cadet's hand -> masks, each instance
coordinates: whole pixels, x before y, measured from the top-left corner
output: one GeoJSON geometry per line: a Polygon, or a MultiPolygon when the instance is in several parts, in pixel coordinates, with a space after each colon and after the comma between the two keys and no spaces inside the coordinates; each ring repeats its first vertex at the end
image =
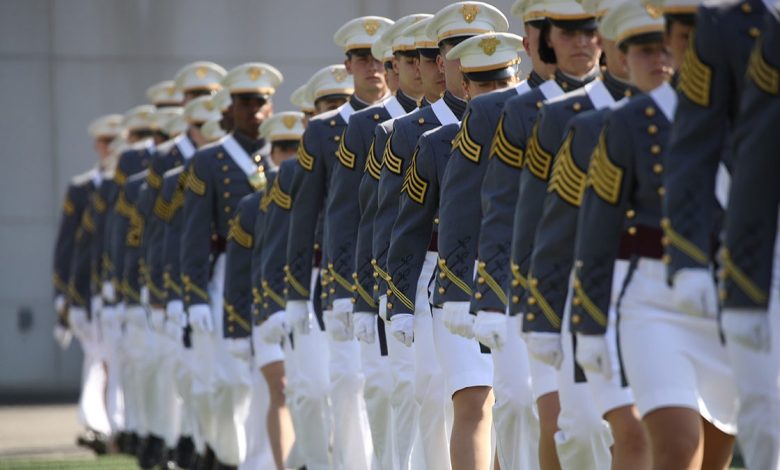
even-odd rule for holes
{"type": "Polygon", "coordinates": [[[71,330],[58,323],[55,326],[53,333],[55,340],[62,350],[66,350],[69,346],[72,340],[72,336],[71,330]]]}
{"type": "Polygon", "coordinates": [[[111,303],[115,302],[116,296],[113,284],[109,281],[104,281],[102,285],[101,292],[103,298],[106,302],[111,303]]]}
{"type": "Polygon", "coordinates": [[[285,316],[287,327],[298,334],[309,334],[310,328],[310,312],[306,301],[295,300],[297,301],[288,301],[286,305],[285,316]]]}
{"type": "Polygon", "coordinates": [[[673,282],[673,302],[681,312],[694,316],[700,316],[713,317],[717,314],[718,308],[718,300],[715,282],[709,270],[702,268],[685,268],[680,270],[674,275],[673,282]]]}
{"type": "Polygon", "coordinates": [[[414,316],[410,314],[399,313],[392,316],[390,323],[390,331],[395,338],[406,346],[411,348],[414,338],[414,316]]]}
{"type": "Polygon", "coordinates": [[[576,357],[577,362],[586,372],[597,373],[603,375],[605,379],[610,380],[613,374],[613,367],[609,348],[605,335],[591,335],[577,334],[576,357]]]}
{"type": "Polygon", "coordinates": [[[268,319],[267,319],[254,329],[258,330],[259,339],[267,343],[276,344],[280,344],[288,333],[289,332],[289,328],[285,320],[285,310],[280,310],[270,315],[268,319]]]}
{"type": "Polygon", "coordinates": [[[197,304],[189,307],[188,311],[189,315],[189,323],[193,330],[198,333],[210,333],[214,330],[211,308],[205,304],[197,304]]]}
{"type": "MultiPolygon", "coordinates": [[[[560,369],[563,359],[563,355],[561,337],[560,333],[540,332],[521,332],[527,347],[529,354],[539,361],[550,366],[560,369]]],[[[521,331],[523,326],[520,326],[521,331]]]]}
{"type": "Polygon", "coordinates": [[[768,312],[764,311],[749,309],[724,309],[721,321],[721,327],[727,341],[737,343],[746,348],[767,353],[771,350],[771,329],[768,312]]]}
{"type": "Polygon", "coordinates": [[[506,342],[507,330],[507,318],[505,314],[496,312],[479,311],[473,327],[474,334],[478,341],[489,348],[500,351],[506,342]]]}
{"type": "Polygon", "coordinates": [[[375,333],[377,321],[376,315],[372,313],[362,312],[356,312],[353,314],[354,328],[354,332],[355,336],[358,340],[367,344],[373,344],[375,341],[375,333]]]}
{"type": "Polygon", "coordinates": [[[351,299],[342,299],[333,300],[333,308],[330,319],[331,327],[329,330],[333,339],[337,341],[349,341],[354,338],[352,312],[352,304],[351,299]]]}
{"type": "Polygon", "coordinates": [[[153,330],[159,333],[163,333],[165,326],[165,310],[158,308],[152,308],[149,317],[149,322],[153,330]]]}
{"type": "Polygon", "coordinates": [[[225,341],[226,348],[231,355],[242,360],[247,361],[251,358],[252,350],[250,340],[247,338],[226,338],[225,341]]]}
{"type": "Polygon", "coordinates": [[[71,306],[68,310],[68,318],[69,324],[74,335],[81,341],[87,341],[94,338],[91,337],[91,331],[86,310],[80,307],[71,306]]]}
{"type": "Polygon", "coordinates": [[[54,302],[54,307],[56,314],[64,318],[66,315],[67,305],[67,301],[64,295],[60,294],[55,297],[54,302]]]}
{"type": "Polygon", "coordinates": [[[473,327],[476,317],[469,312],[469,302],[445,302],[443,305],[443,322],[450,332],[463,337],[469,339],[474,337],[473,327]]]}
{"type": "Polygon", "coordinates": [[[166,308],[166,314],[168,322],[171,322],[177,325],[178,327],[183,328],[187,325],[187,316],[185,312],[183,302],[180,300],[172,300],[167,303],[166,308]]]}

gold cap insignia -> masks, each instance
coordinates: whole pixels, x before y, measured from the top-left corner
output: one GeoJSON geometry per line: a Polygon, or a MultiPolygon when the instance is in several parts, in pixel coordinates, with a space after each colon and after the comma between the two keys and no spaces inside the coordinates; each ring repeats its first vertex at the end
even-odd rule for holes
{"type": "Polygon", "coordinates": [[[211,112],[214,110],[214,105],[211,100],[209,100],[203,102],[203,106],[206,111],[211,112]]]}
{"type": "Polygon", "coordinates": [[[486,55],[491,56],[495,53],[497,47],[500,43],[500,40],[495,37],[490,37],[480,40],[478,45],[483,51],[486,55]]]}
{"type": "Polygon", "coordinates": [[[367,20],[363,22],[363,27],[366,32],[369,36],[373,36],[377,31],[379,29],[380,25],[379,21],[375,20],[367,20]]]}
{"type": "Polygon", "coordinates": [[[165,91],[169,97],[173,97],[176,92],[176,88],[172,86],[168,86],[170,87],[166,87],[165,91]]]}
{"type": "Polygon", "coordinates": [[[208,68],[203,66],[201,66],[196,69],[195,73],[197,77],[202,79],[203,78],[208,74],[208,68]]]}
{"type": "Polygon", "coordinates": [[[261,68],[257,67],[250,67],[247,71],[247,73],[249,77],[252,81],[256,81],[262,76],[264,72],[261,68]]]}
{"type": "Polygon", "coordinates": [[[287,115],[282,117],[282,121],[286,128],[288,129],[292,129],[295,125],[298,120],[295,116],[287,115]]]}
{"type": "Polygon", "coordinates": [[[460,12],[462,15],[464,20],[468,23],[472,23],[475,19],[480,10],[480,6],[473,4],[465,4],[460,8],[460,12]]]}
{"type": "Polygon", "coordinates": [[[663,8],[652,4],[648,2],[648,3],[645,4],[645,9],[650,16],[654,19],[656,19],[660,18],[663,14],[663,8]]]}
{"type": "Polygon", "coordinates": [[[348,73],[345,69],[339,68],[334,67],[331,71],[332,75],[336,81],[336,82],[340,83],[346,80],[348,73]]]}

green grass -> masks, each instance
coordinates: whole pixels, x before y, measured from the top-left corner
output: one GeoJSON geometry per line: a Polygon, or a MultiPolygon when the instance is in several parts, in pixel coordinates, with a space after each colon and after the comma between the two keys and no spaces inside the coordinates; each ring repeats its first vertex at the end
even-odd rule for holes
{"type": "Polygon", "coordinates": [[[0,460],[0,470],[91,470],[95,469],[124,470],[136,470],[139,468],[134,459],[124,456],[105,456],[105,457],[86,459],[81,458],[52,460],[40,459],[16,459],[0,460]]]}

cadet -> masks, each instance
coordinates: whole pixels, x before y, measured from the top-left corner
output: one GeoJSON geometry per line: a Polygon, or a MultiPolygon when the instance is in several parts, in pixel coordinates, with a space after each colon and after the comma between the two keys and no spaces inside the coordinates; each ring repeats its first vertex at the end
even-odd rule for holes
{"type": "Polygon", "coordinates": [[[774,139],[780,110],[778,81],[771,78],[780,76],[780,59],[776,46],[780,29],[780,14],[776,3],[766,14],[761,39],[757,41],[750,58],[735,129],[735,158],[738,162],[732,182],[725,227],[725,245],[720,255],[723,266],[724,306],[721,322],[740,397],[739,426],[738,440],[748,468],[780,468],[780,437],[777,426],[780,395],[778,376],[780,372],[780,319],[777,302],[780,262],[777,233],[779,195],[775,177],[780,174],[776,153],[768,143],[774,139]]]}
{"type": "MultiPolygon", "coordinates": [[[[254,343],[258,349],[268,347],[257,343],[263,342],[275,345],[284,342],[285,366],[287,385],[285,393],[289,401],[295,428],[296,445],[307,468],[322,470],[331,468],[329,444],[332,438],[331,412],[329,405],[329,352],[321,312],[317,259],[313,264],[309,292],[308,309],[315,312],[317,323],[307,335],[286,319],[285,292],[289,292],[286,270],[288,236],[293,197],[292,188],[296,173],[302,170],[296,158],[282,162],[270,190],[262,201],[261,210],[267,211],[262,228],[255,226],[255,245],[252,258],[260,258],[260,271],[253,269],[253,286],[256,315],[253,336],[254,343]]],[[[337,102],[346,102],[354,92],[353,83],[343,65],[333,65],[320,70],[308,81],[303,100],[315,108],[314,115],[326,111],[337,102]]],[[[298,155],[303,151],[298,145],[298,155]]]]}
{"type": "Polygon", "coordinates": [[[222,466],[238,466],[245,457],[243,421],[245,417],[249,388],[248,369],[242,369],[251,352],[250,338],[222,339],[223,330],[234,326],[232,322],[223,325],[222,317],[225,264],[224,249],[229,226],[228,221],[241,197],[266,184],[259,156],[251,157],[262,145],[258,140],[258,128],[264,116],[270,109],[270,98],[282,80],[281,74],[272,66],[262,63],[246,63],[232,69],[222,80],[222,85],[230,91],[234,130],[216,145],[194,155],[189,167],[189,174],[184,203],[180,259],[185,304],[192,330],[192,343],[199,367],[192,387],[208,396],[222,395],[221,399],[199,407],[203,423],[216,417],[215,424],[204,429],[207,442],[211,440],[216,459],[222,466]]]}
{"type": "MultiPolygon", "coordinates": [[[[333,69],[344,82],[348,73],[352,75],[355,91],[348,102],[337,109],[320,115],[310,121],[303,138],[297,161],[300,167],[292,186],[293,206],[290,222],[290,237],[287,248],[288,283],[286,319],[301,332],[305,331],[309,313],[306,304],[314,257],[315,227],[323,213],[323,202],[334,182],[332,176],[337,151],[350,118],[353,113],[385,98],[388,92],[381,71],[381,65],[371,54],[370,47],[393,22],[383,17],[361,17],[349,21],[334,34],[334,42],[345,50],[345,70],[333,69]]],[[[346,304],[338,302],[331,308],[329,297],[337,294],[335,284],[328,288],[329,276],[323,274],[323,313],[329,340],[331,387],[335,429],[341,430],[334,437],[334,464],[339,465],[354,465],[359,469],[369,465],[366,418],[361,409],[362,383],[359,346],[345,323],[336,319],[334,312],[351,311],[351,290],[347,293],[346,304]]],[[[329,222],[324,219],[322,227],[324,240],[328,239],[329,222]]],[[[322,264],[327,267],[331,254],[323,249],[322,264]]]]}
{"type": "MultiPolygon", "coordinates": [[[[220,83],[226,72],[221,66],[210,62],[194,62],[183,67],[175,76],[176,87],[184,96],[184,114],[187,124],[186,137],[176,140],[176,166],[163,174],[163,185],[154,207],[154,217],[159,218],[163,225],[162,260],[162,275],[166,306],[166,321],[183,329],[183,341],[174,357],[177,371],[177,391],[182,400],[181,419],[179,425],[180,435],[175,454],[178,467],[188,468],[196,457],[195,450],[201,454],[206,466],[213,460],[213,452],[207,445],[197,423],[191,385],[195,367],[186,316],[184,312],[182,286],[180,275],[179,249],[182,230],[182,209],[188,173],[184,170],[197,149],[206,145],[207,141],[202,133],[202,121],[211,115],[205,108],[208,97],[224,97],[213,107],[217,111],[222,111],[230,105],[229,95],[219,95],[220,83]],[[201,104],[191,102],[202,96],[201,104]]],[[[223,114],[223,125],[232,125],[232,118],[223,114]]],[[[156,278],[157,263],[151,263],[152,278],[156,278]]]]}
{"type": "Polygon", "coordinates": [[[608,310],[613,297],[612,282],[616,258],[630,259],[630,266],[618,298],[620,355],[640,413],[650,438],[654,468],[671,468],[685,461],[695,468],[726,468],[730,459],[735,428],[736,392],[714,319],[687,317],[676,305],[666,282],[661,225],[661,207],[664,194],[662,155],[671,131],[678,96],[668,82],[672,74],[668,53],[661,40],[662,26],[650,17],[627,7],[619,10],[629,17],[618,22],[616,41],[625,53],[625,62],[632,84],[642,92],[609,114],[590,163],[578,221],[574,285],[570,325],[572,331],[577,333],[577,361],[587,372],[598,372],[608,380],[615,371],[613,354],[604,335],[608,324],[608,310]]]}
{"type": "Polygon", "coordinates": [[[398,75],[398,87],[393,97],[353,114],[336,155],[339,162],[333,169],[326,210],[326,223],[329,228],[324,250],[329,254],[329,274],[334,280],[334,319],[343,324],[343,328],[332,328],[328,331],[339,341],[353,338],[353,322],[363,338],[371,337],[371,342],[362,342],[361,347],[362,366],[365,377],[364,391],[374,450],[381,468],[392,468],[394,460],[403,468],[408,466],[416,428],[412,381],[414,368],[410,353],[407,361],[387,363],[388,347],[383,323],[376,313],[376,303],[372,301],[369,306],[374,312],[356,310],[353,319],[353,296],[356,238],[360,216],[359,197],[360,180],[377,124],[388,119],[398,117],[416,109],[418,100],[422,98],[423,92],[417,62],[418,53],[412,37],[403,34],[406,27],[432,15],[415,14],[401,18],[386,30],[374,44],[372,50],[388,43],[392,51],[392,68],[398,75]],[[403,403],[403,408],[396,407],[391,418],[391,395],[397,403],[403,403]],[[379,343],[374,345],[373,337],[379,334],[379,343]]]}
{"type": "Polygon", "coordinates": [[[67,348],[72,334],[79,340],[84,354],[79,411],[79,420],[86,430],[78,439],[78,444],[91,448],[98,454],[106,452],[107,440],[111,433],[104,394],[107,381],[98,334],[99,284],[92,281],[92,246],[95,242],[95,220],[94,203],[106,172],[111,165],[110,144],[120,132],[121,115],[112,114],[100,117],[89,124],[88,131],[93,140],[98,162],[95,168],[72,179],[67,190],[55,248],[54,281],[56,294],[55,303],[58,319],[55,334],[63,349],[67,348]]]}
{"type": "Polygon", "coordinates": [[[308,82],[296,89],[291,95],[290,100],[304,115],[304,124],[308,126],[308,120],[316,114],[316,110],[314,106],[313,102],[309,101],[308,94],[308,82]]]}

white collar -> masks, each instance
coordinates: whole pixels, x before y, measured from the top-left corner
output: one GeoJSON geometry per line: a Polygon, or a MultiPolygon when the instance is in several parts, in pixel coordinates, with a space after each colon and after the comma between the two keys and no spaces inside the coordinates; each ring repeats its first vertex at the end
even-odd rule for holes
{"type": "Polygon", "coordinates": [[[449,124],[452,124],[460,122],[446,103],[443,98],[441,98],[430,105],[431,109],[434,113],[442,126],[449,124]]]}
{"type": "Polygon", "coordinates": [[[515,88],[515,90],[519,96],[531,90],[531,88],[527,81],[528,80],[524,80],[518,84],[515,88]]]}
{"type": "Polygon", "coordinates": [[[386,100],[383,104],[385,108],[393,119],[403,115],[407,114],[403,107],[401,106],[399,102],[395,96],[391,96],[390,98],[386,100]]]}
{"type": "Polygon", "coordinates": [[[338,108],[339,113],[344,121],[348,124],[351,116],[355,111],[349,101],[348,101],[338,108]]]}
{"type": "Polygon", "coordinates": [[[185,160],[189,160],[195,152],[196,150],[185,133],[178,136],[174,139],[174,143],[184,158],[185,160]]]}
{"type": "Polygon", "coordinates": [[[601,79],[597,79],[590,82],[583,87],[585,91],[592,103],[595,109],[601,109],[612,106],[615,101],[614,99],[607,89],[604,83],[601,79]]]}
{"type": "Polygon", "coordinates": [[[553,79],[544,82],[538,87],[544,96],[546,101],[555,98],[564,94],[564,92],[558,83],[553,79]]]}
{"type": "Polygon", "coordinates": [[[674,117],[677,105],[677,93],[667,81],[660,86],[648,93],[650,97],[654,100],[665,116],[670,123],[674,123],[674,117]]]}

